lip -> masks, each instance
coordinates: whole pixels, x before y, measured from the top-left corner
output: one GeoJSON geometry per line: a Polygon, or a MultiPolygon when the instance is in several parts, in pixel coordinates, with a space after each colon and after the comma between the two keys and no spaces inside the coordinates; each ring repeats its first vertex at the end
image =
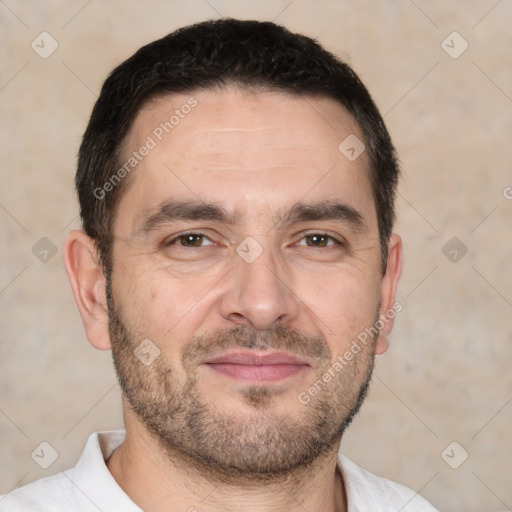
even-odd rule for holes
{"type": "Polygon", "coordinates": [[[236,351],[230,351],[202,362],[202,364],[217,372],[239,380],[250,381],[274,381],[281,380],[301,372],[310,367],[307,362],[292,354],[280,351],[262,351],[250,350],[244,351],[238,350],[236,351]]]}
{"type": "Polygon", "coordinates": [[[223,363],[228,364],[251,365],[275,365],[279,364],[298,365],[308,365],[307,362],[292,354],[281,351],[266,351],[248,350],[246,351],[238,350],[236,351],[230,351],[214,357],[203,362],[203,364],[218,364],[223,363]]]}

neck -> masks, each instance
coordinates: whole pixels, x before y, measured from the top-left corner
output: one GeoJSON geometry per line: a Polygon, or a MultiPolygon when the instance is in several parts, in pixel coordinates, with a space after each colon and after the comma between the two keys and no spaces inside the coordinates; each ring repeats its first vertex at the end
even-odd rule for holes
{"type": "Polygon", "coordinates": [[[201,472],[196,465],[186,461],[181,454],[163,450],[160,444],[137,421],[126,423],[127,434],[125,441],[112,455],[107,462],[108,468],[119,485],[140,508],[147,512],[162,512],[172,510],[180,510],[192,512],[232,512],[264,512],[318,510],[329,512],[346,512],[346,499],[342,477],[337,467],[338,443],[325,455],[306,468],[302,468],[286,475],[250,483],[246,480],[242,481],[219,479],[214,467],[201,472]]]}

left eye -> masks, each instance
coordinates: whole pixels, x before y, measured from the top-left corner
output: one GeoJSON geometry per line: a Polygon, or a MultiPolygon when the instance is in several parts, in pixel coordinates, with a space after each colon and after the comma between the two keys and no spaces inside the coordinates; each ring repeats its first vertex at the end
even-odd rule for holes
{"type": "Polygon", "coordinates": [[[313,247],[324,247],[336,245],[340,243],[332,237],[326,234],[318,233],[314,233],[310,234],[304,236],[298,244],[299,245],[313,247]]]}

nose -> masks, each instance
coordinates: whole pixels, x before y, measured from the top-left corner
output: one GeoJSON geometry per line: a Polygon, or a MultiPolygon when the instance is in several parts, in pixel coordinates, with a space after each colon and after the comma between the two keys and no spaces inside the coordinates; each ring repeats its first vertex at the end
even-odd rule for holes
{"type": "Polygon", "coordinates": [[[293,283],[289,274],[277,265],[270,249],[266,248],[253,262],[236,254],[234,270],[228,274],[229,282],[221,300],[220,306],[222,317],[234,324],[249,326],[256,330],[263,330],[271,328],[280,323],[287,324],[297,316],[300,308],[300,300],[293,290],[293,283]]]}

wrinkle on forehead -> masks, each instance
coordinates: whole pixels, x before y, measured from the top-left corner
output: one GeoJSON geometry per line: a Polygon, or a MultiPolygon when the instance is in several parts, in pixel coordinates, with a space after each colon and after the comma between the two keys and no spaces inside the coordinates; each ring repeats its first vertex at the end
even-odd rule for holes
{"type": "Polygon", "coordinates": [[[340,155],[337,150],[338,140],[329,133],[321,140],[312,138],[310,134],[290,127],[264,126],[253,128],[232,126],[219,128],[215,127],[203,128],[195,131],[196,137],[183,137],[183,150],[187,152],[190,157],[189,162],[199,168],[208,168],[212,170],[229,170],[252,171],[267,169],[302,167],[306,164],[328,169],[333,166],[340,155]]]}
{"type": "MultiPolygon", "coordinates": [[[[283,164],[287,156],[294,160],[293,154],[302,150],[309,152],[327,152],[340,156],[337,149],[342,137],[354,132],[359,133],[357,122],[338,101],[328,98],[291,95],[287,92],[277,91],[250,94],[242,88],[227,87],[219,91],[199,90],[194,96],[198,105],[158,144],[157,153],[169,145],[179,148],[182,155],[205,157],[208,153],[217,158],[226,159],[217,155],[244,152],[245,158],[237,156],[237,160],[249,161],[249,156],[259,163],[263,154],[268,154],[268,167],[276,167],[278,148],[282,148],[283,164]]],[[[134,147],[138,147],[159,123],[190,97],[186,93],[161,97],[146,107],[139,116],[130,137],[134,147]]],[[[296,157],[297,162],[301,161],[301,157],[296,157]]]]}
{"type": "Polygon", "coordinates": [[[278,169],[295,168],[300,169],[305,161],[311,162],[315,161],[317,166],[328,165],[327,169],[334,164],[334,158],[326,159],[317,148],[301,145],[293,145],[285,146],[278,144],[268,144],[255,147],[250,145],[246,146],[241,142],[235,145],[223,144],[221,148],[198,151],[194,155],[194,167],[201,168],[207,168],[211,171],[219,170],[234,171],[261,171],[267,169],[278,169]]]}
{"type": "Polygon", "coordinates": [[[271,128],[270,126],[266,126],[262,127],[253,128],[243,127],[235,127],[229,128],[231,127],[219,128],[215,128],[205,131],[224,132],[240,132],[238,131],[247,132],[254,132],[258,131],[267,130],[271,128]]]}

